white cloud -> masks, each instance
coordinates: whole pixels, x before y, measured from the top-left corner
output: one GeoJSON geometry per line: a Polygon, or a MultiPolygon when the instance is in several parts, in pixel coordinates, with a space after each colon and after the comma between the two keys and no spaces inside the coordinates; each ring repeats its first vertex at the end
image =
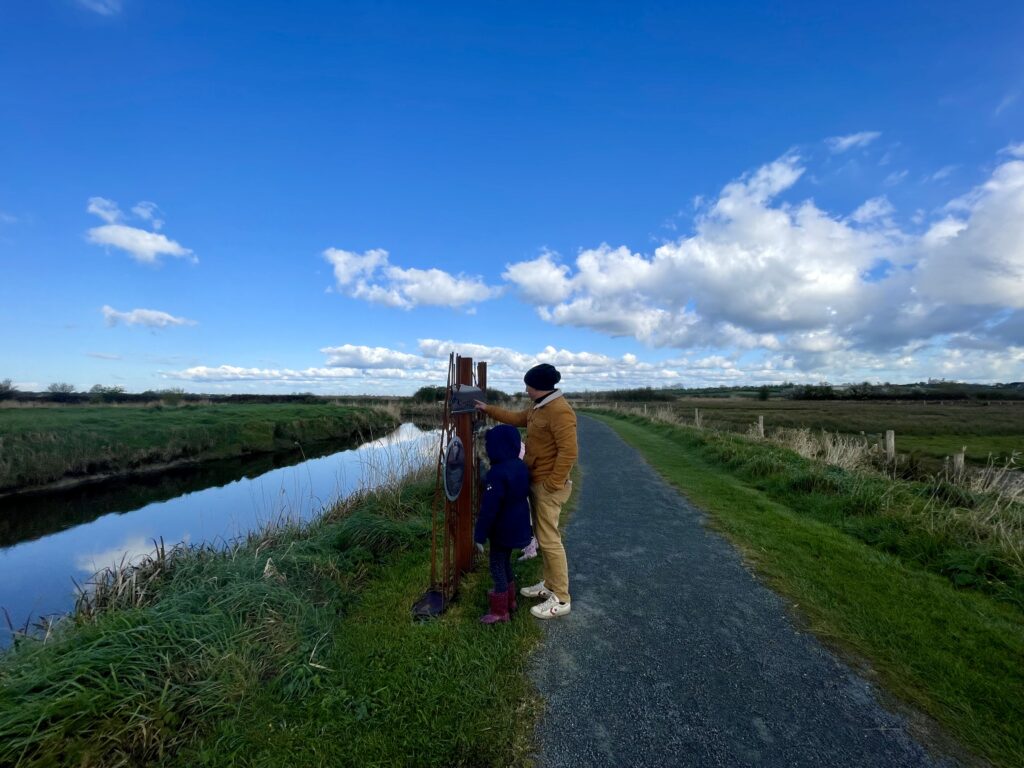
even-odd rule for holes
{"type": "Polygon", "coordinates": [[[388,263],[388,252],[381,249],[372,249],[362,254],[329,247],[323,253],[324,257],[333,267],[336,281],[339,287],[348,286],[358,280],[370,277],[380,267],[388,263]]]}
{"type": "Polygon", "coordinates": [[[195,321],[173,316],[163,311],[147,309],[136,309],[126,312],[116,310],[107,304],[101,310],[108,326],[113,327],[121,323],[128,325],[140,325],[152,328],[162,328],[180,326],[196,325],[195,321]]]}
{"type": "Polygon", "coordinates": [[[607,335],[633,337],[647,346],[742,351],[790,361],[796,370],[829,372],[828,364],[855,374],[857,367],[906,375],[923,358],[904,353],[897,369],[889,358],[870,355],[919,343],[935,354],[951,333],[974,333],[983,344],[1005,343],[1009,326],[996,325],[1001,312],[1024,308],[1024,162],[1015,159],[998,166],[987,181],[948,203],[929,223],[922,210],[914,215],[914,225],[927,227],[922,234],[901,231],[892,220],[893,206],[884,196],[870,198],[847,218],[829,214],[809,200],[798,203],[779,202],[778,196],[798,182],[805,169],[799,157],[786,156],[724,186],[718,198],[695,218],[694,233],[659,246],[651,255],[605,245],[579,252],[576,262],[552,274],[558,287],[546,295],[532,279],[555,264],[548,256],[507,267],[505,276],[549,323],[590,328],[607,335]]]}
{"type": "Polygon", "coordinates": [[[941,168],[929,176],[927,180],[938,181],[947,178],[959,167],[956,163],[951,165],[947,165],[941,168]]]}
{"type": "Polygon", "coordinates": [[[963,217],[949,217],[933,225],[922,239],[922,258],[917,269],[917,287],[923,296],[938,301],[956,304],[1024,308],[1024,161],[1012,160],[998,166],[987,181],[957,201],[957,208],[965,208],[963,217]]]}
{"type": "Polygon", "coordinates": [[[909,170],[904,170],[893,172],[888,175],[883,182],[885,186],[896,186],[906,179],[909,174],[909,170]]]}
{"type": "Polygon", "coordinates": [[[546,250],[537,259],[508,265],[501,277],[517,286],[521,294],[528,302],[536,304],[552,304],[566,299],[572,289],[567,277],[570,267],[556,262],[557,255],[546,250]]]}
{"type": "Polygon", "coordinates": [[[118,14],[122,9],[122,0],[77,0],[78,4],[83,8],[105,16],[112,16],[118,14]]]}
{"type": "Polygon", "coordinates": [[[87,352],[86,355],[92,358],[104,360],[121,360],[123,356],[115,354],[96,352],[87,352]]]}
{"type": "Polygon", "coordinates": [[[94,244],[114,247],[127,252],[136,260],[143,263],[156,263],[162,255],[189,259],[195,264],[198,260],[190,250],[163,235],[120,224],[109,224],[90,229],[88,233],[88,240],[94,244]]]}
{"type": "Polygon", "coordinates": [[[866,201],[854,211],[850,218],[854,221],[860,223],[864,223],[891,216],[895,209],[885,196],[881,196],[872,198],[866,201]]]}
{"type": "Polygon", "coordinates": [[[1000,153],[1008,154],[1014,157],[1024,159],[1024,142],[1012,143],[1000,151],[1000,153]]]}
{"type": "Polygon", "coordinates": [[[160,214],[160,209],[155,203],[147,201],[142,201],[133,206],[132,212],[139,218],[150,223],[154,230],[159,230],[164,226],[164,221],[157,216],[160,214]]]}
{"type": "Polygon", "coordinates": [[[1021,92],[1020,90],[1015,90],[1006,94],[994,110],[993,116],[997,117],[1004,111],[1014,104],[1020,96],[1021,92]]]}
{"type": "Polygon", "coordinates": [[[324,258],[332,264],[338,290],[354,298],[404,309],[411,309],[418,306],[434,306],[457,307],[484,301],[498,295],[500,289],[487,286],[480,277],[456,276],[435,268],[430,269],[402,268],[390,264],[388,251],[381,249],[372,249],[362,254],[335,248],[328,248],[323,253],[324,258]]]}
{"type": "MultiPolygon", "coordinates": [[[[191,250],[164,235],[124,224],[125,215],[114,201],[100,197],[91,197],[86,210],[104,220],[107,224],[87,230],[87,237],[90,243],[119,249],[128,253],[138,262],[156,264],[162,255],[186,259],[194,263],[199,262],[191,250]]],[[[155,216],[159,210],[155,203],[144,201],[133,206],[132,212],[138,218],[149,223],[155,229],[160,229],[165,222],[155,216]]]]}
{"type": "Polygon", "coordinates": [[[856,147],[865,147],[881,136],[881,133],[877,131],[866,131],[842,136],[837,136],[826,139],[826,143],[832,152],[836,154],[845,152],[856,147]]]}
{"type": "Polygon", "coordinates": [[[87,212],[98,216],[109,224],[117,223],[123,219],[123,214],[115,202],[101,197],[91,197],[88,202],[87,212]]]}
{"type": "Polygon", "coordinates": [[[406,366],[413,366],[422,365],[424,359],[419,356],[401,352],[382,347],[373,347],[345,344],[340,346],[323,348],[319,351],[329,356],[326,365],[332,367],[370,368],[400,368],[406,366]]]}

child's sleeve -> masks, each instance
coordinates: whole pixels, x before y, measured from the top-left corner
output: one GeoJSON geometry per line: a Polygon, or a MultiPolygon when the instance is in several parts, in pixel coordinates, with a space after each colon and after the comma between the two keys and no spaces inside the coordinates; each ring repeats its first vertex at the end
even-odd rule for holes
{"type": "Polygon", "coordinates": [[[485,485],[474,533],[474,542],[483,544],[489,536],[491,528],[500,509],[503,492],[500,475],[492,470],[488,472],[485,481],[485,485]]]}

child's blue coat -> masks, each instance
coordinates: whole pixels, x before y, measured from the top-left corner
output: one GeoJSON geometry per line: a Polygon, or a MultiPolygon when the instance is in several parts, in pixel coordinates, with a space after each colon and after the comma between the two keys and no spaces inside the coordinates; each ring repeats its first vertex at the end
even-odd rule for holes
{"type": "Polygon", "coordinates": [[[490,429],[485,436],[486,450],[492,465],[485,478],[485,488],[475,529],[474,540],[482,545],[488,538],[493,546],[509,549],[518,549],[528,545],[532,537],[528,502],[529,488],[529,475],[526,465],[519,457],[521,443],[518,429],[508,425],[499,425],[490,429]]]}

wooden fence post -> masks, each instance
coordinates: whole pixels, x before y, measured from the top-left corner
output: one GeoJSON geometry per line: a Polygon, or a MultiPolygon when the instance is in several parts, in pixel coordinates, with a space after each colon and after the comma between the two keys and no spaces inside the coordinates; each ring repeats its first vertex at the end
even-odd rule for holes
{"type": "Polygon", "coordinates": [[[953,455],[953,474],[955,479],[959,480],[963,477],[965,469],[965,458],[966,446],[963,446],[961,451],[953,455]]]}
{"type": "Polygon", "coordinates": [[[759,414],[758,419],[757,433],[759,438],[763,439],[765,435],[764,432],[764,416],[759,414]]]}
{"type": "Polygon", "coordinates": [[[887,461],[894,462],[896,457],[895,446],[895,434],[894,430],[886,430],[885,435],[885,448],[887,461]]]}
{"type": "Polygon", "coordinates": [[[694,407],[694,424],[695,428],[700,429],[702,425],[700,413],[699,408],[694,407]]]}

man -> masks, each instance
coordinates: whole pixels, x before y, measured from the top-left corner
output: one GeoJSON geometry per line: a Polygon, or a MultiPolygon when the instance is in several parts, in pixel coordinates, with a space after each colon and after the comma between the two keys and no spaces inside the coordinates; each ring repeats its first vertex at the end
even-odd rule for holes
{"type": "Polygon", "coordinates": [[[530,472],[530,499],[535,533],[541,552],[543,564],[543,580],[538,584],[520,589],[522,596],[546,598],[530,610],[536,618],[546,619],[567,615],[571,610],[567,561],[558,528],[561,508],[571,495],[572,485],[569,475],[578,455],[576,414],[556,386],[562,375],[550,364],[539,364],[525,373],[526,392],[534,403],[524,411],[513,411],[476,401],[476,407],[496,420],[514,426],[527,428],[525,462],[530,472]]]}

